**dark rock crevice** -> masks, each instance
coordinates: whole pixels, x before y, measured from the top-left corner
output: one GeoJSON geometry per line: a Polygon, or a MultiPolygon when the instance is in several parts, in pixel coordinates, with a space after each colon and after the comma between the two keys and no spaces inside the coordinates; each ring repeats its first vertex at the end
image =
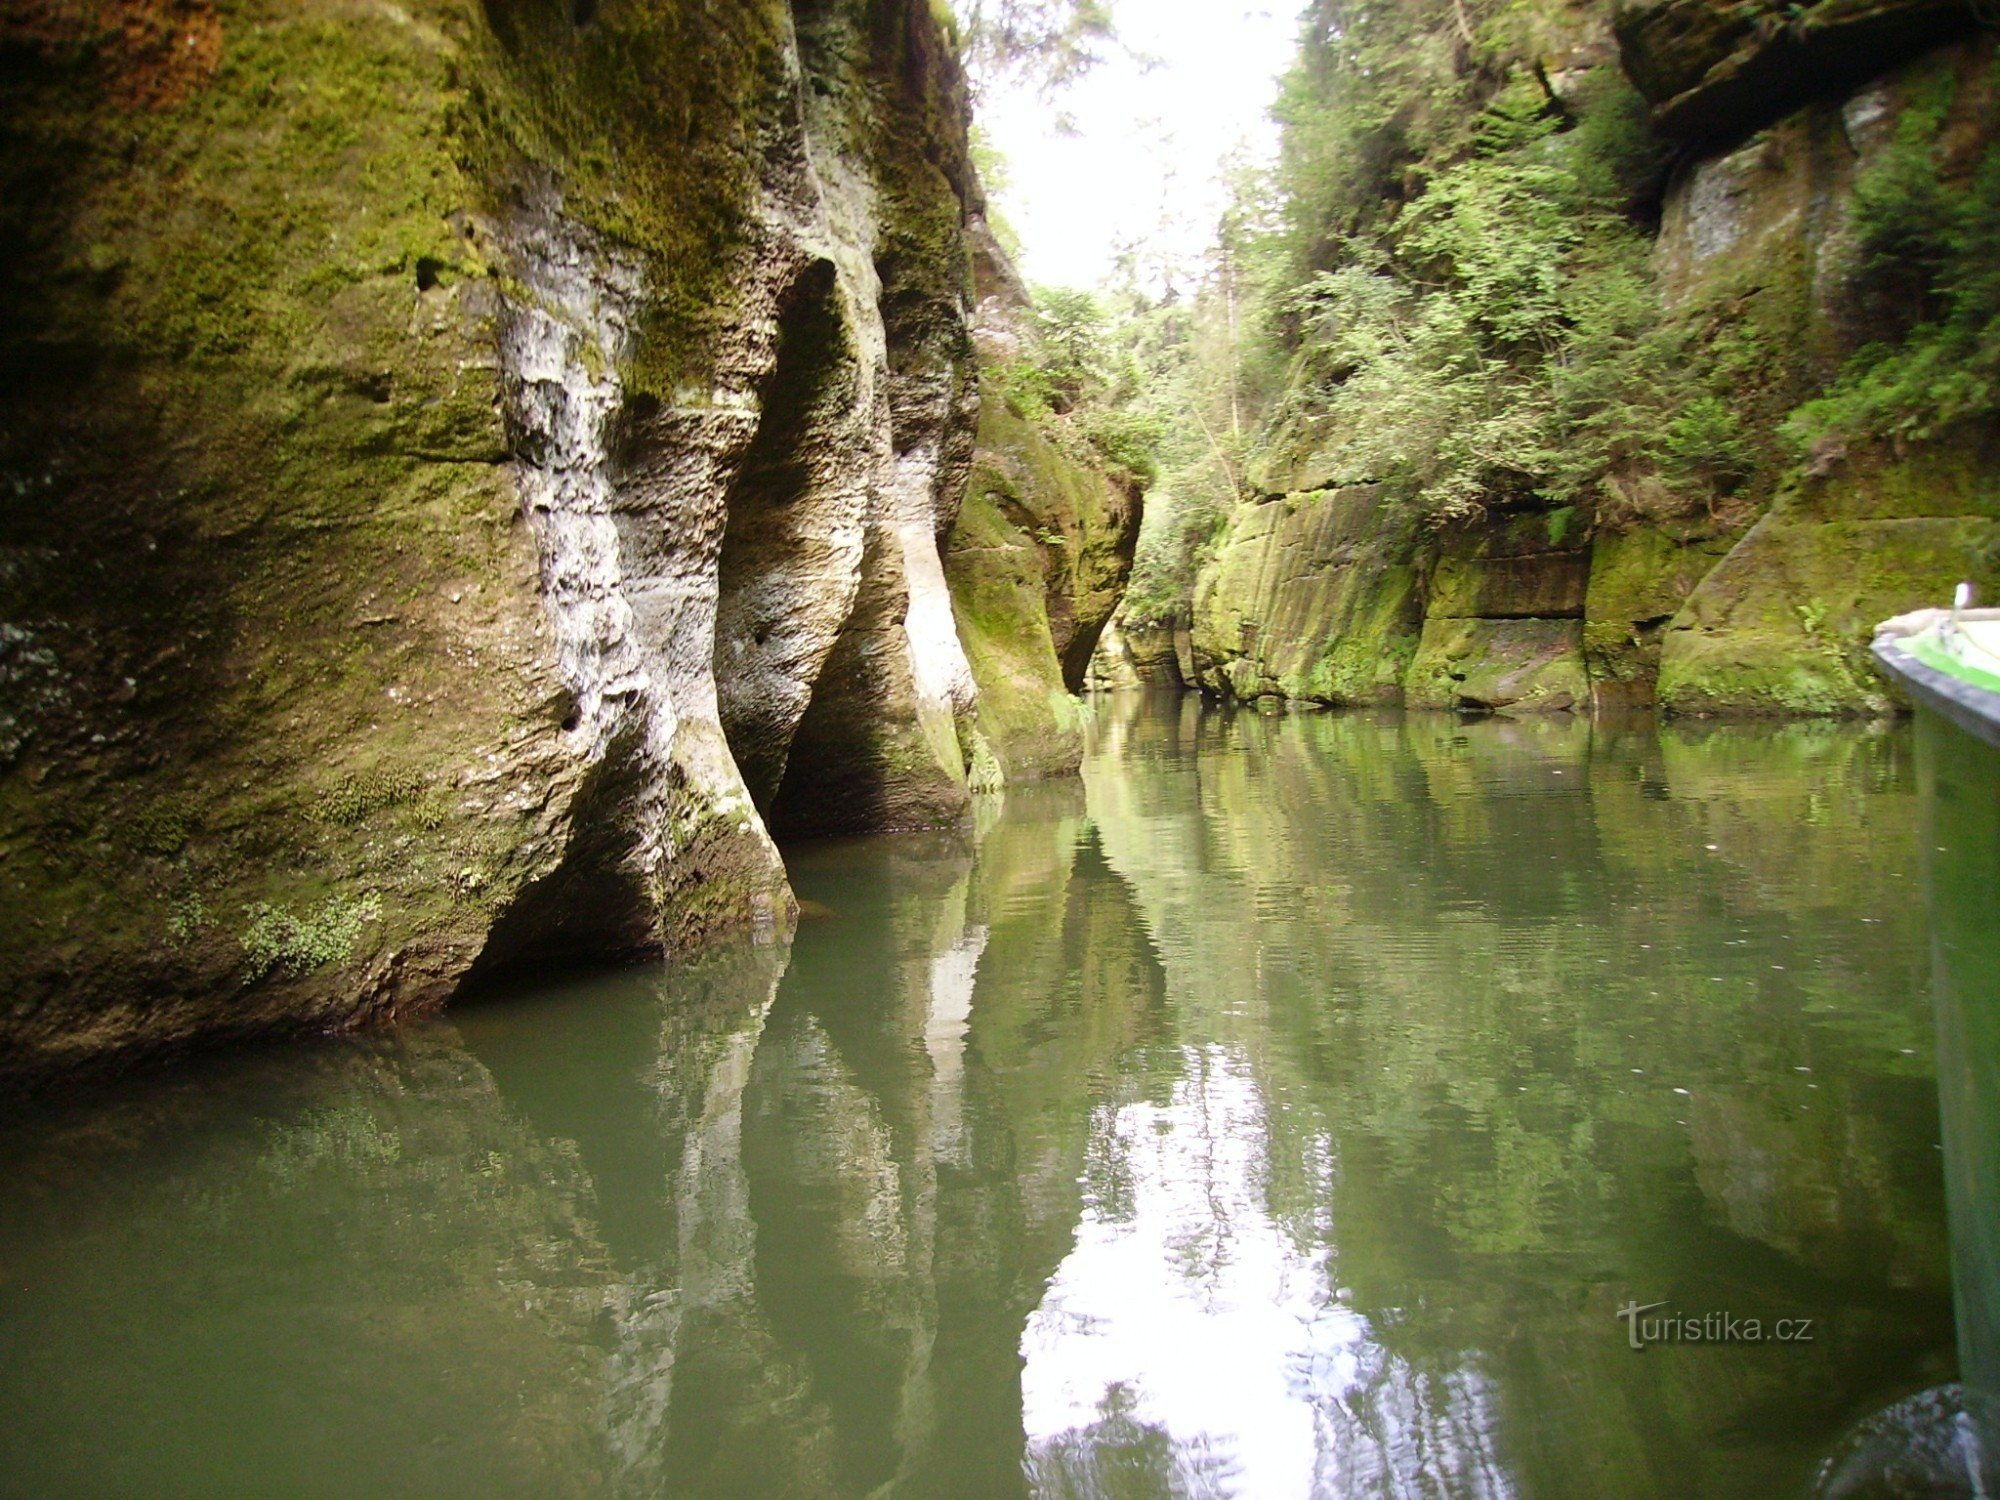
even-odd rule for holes
{"type": "Polygon", "coordinates": [[[1811,103],[1836,100],[1936,46],[1975,33],[1981,22],[1966,0],[1823,0],[1806,6],[1763,3],[1716,4],[1713,0],[1665,0],[1620,8],[1613,21],[1629,76],[1652,103],[1655,128],[1694,156],[1724,149],[1811,103]]]}
{"type": "Polygon", "coordinates": [[[722,727],[758,809],[767,812],[784,776],[792,739],[852,598],[852,588],[815,588],[816,581],[851,572],[867,509],[867,476],[853,460],[867,433],[854,431],[861,376],[853,341],[839,310],[834,265],[823,259],[810,263],[778,303],[778,357],[762,392],[760,422],[727,493],[713,662],[722,727]]]}
{"type": "Polygon", "coordinates": [[[779,840],[939,826],[960,820],[970,803],[963,777],[953,777],[940,762],[958,759],[955,729],[948,710],[942,715],[885,718],[879,710],[883,702],[916,702],[921,697],[907,652],[893,650],[909,608],[909,593],[890,550],[900,543],[894,533],[872,528],[861,567],[861,587],[851,615],[839,635],[794,736],[783,780],[767,819],[779,840]]]}
{"type": "Polygon", "coordinates": [[[616,739],[587,771],[570,807],[576,833],[551,871],[523,887],[493,923],[478,956],[466,973],[463,990],[474,994],[522,972],[586,962],[657,955],[662,947],[648,892],[632,860],[632,828],[645,803],[650,777],[640,736],[629,733],[616,739]]]}

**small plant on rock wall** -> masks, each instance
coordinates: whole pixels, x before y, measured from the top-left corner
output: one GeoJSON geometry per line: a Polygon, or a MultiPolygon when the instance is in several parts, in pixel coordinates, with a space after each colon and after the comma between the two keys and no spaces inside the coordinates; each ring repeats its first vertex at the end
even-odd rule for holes
{"type": "Polygon", "coordinates": [[[1736,410],[1716,395],[1703,395],[1689,402],[1667,425],[1658,448],[1662,469],[1685,487],[1712,500],[1731,493],[1753,470],[1755,455],[1736,410]]]}
{"type": "Polygon", "coordinates": [[[171,904],[167,924],[168,935],[175,945],[185,945],[208,925],[209,916],[205,903],[198,894],[188,894],[180,897],[171,904]]]}
{"type": "Polygon", "coordinates": [[[191,806],[177,800],[166,800],[144,809],[134,820],[130,829],[130,845],[137,853],[163,858],[170,858],[180,853],[194,834],[197,819],[191,806]]]}
{"type": "Polygon", "coordinates": [[[1087,291],[1058,287],[1044,287],[1036,289],[1033,309],[1041,350],[1040,370],[1051,395],[1052,409],[1063,414],[1070,411],[1105,380],[1103,341],[1106,327],[1105,315],[1095,296],[1087,291]]]}
{"type": "Polygon", "coordinates": [[[1802,450],[1821,449],[1851,438],[1922,439],[1953,423],[1991,418],[2000,408],[2000,146],[1989,148],[1969,180],[1953,184],[1939,172],[1951,97],[1948,80],[1904,114],[1895,143],[1856,182],[1856,221],[1867,276],[1917,321],[1900,341],[1874,343],[1856,354],[1827,394],[1804,404],[1787,423],[1787,433],[1802,450]]]}
{"type": "Polygon", "coordinates": [[[314,821],[335,826],[355,826],[383,808],[405,804],[418,798],[424,789],[423,777],[411,772],[372,771],[367,773],[348,773],[342,776],[309,807],[308,814],[314,821]]]}
{"type": "Polygon", "coordinates": [[[269,903],[259,902],[247,908],[249,923],[239,938],[246,957],[246,977],[254,982],[275,973],[295,977],[343,960],[351,954],[365,926],[381,917],[381,899],[372,893],[356,899],[335,896],[301,916],[269,903]]]}

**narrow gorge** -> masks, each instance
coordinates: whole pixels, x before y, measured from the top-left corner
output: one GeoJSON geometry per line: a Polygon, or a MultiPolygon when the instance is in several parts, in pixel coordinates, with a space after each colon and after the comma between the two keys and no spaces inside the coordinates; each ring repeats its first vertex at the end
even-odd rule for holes
{"type": "Polygon", "coordinates": [[[2000,612],[2000,380],[2000,45],[1989,0],[0,0],[0,1499],[1047,1500],[1859,1500],[2000,1495],[2000,612]]]}
{"type": "Polygon", "coordinates": [[[1876,620],[2000,576],[1992,290],[2000,101],[1991,36],[1962,5],[1832,3],[1796,15],[1708,4],[1309,7],[1274,178],[1225,225],[1222,265],[1184,299],[1137,291],[1110,337],[1158,336],[1116,380],[1062,343],[987,222],[954,23],[912,2],[653,5],[20,0],[6,12],[4,681],[0,1059],[23,1071],[208,1037],[386,1021],[538,965],[693,950],[723,931],[774,939],[794,918],[777,839],[962,823],[975,793],[1078,765],[1087,685],[1195,688],[1231,699],[1513,712],[1644,706],[1680,713],[1886,713],[1897,705],[1864,653],[1876,620]]]}
{"type": "MultiPolygon", "coordinates": [[[[1208,421],[1225,432],[1240,392],[1262,401],[1263,425],[1231,454],[1188,453],[1139,559],[1142,579],[1097,669],[1100,682],[1195,687],[1236,699],[1516,711],[1655,706],[1675,714],[1870,715],[1894,711],[1897,699],[1866,655],[1875,623],[1974,583],[1989,598],[2000,583],[1994,260],[2000,249],[2000,104],[1991,27],[1959,4],[1714,5],[1703,0],[1654,0],[1636,5],[1310,6],[1301,60],[1278,110],[1287,134],[1262,247],[1277,292],[1265,329],[1238,337],[1234,285],[1205,287],[1210,302],[1230,294],[1230,383],[1210,382],[1208,421]]],[[[1258,238],[1239,229],[1230,250],[1254,257],[1258,238]]]]}
{"type": "Polygon", "coordinates": [[[1991,34],[1962,4],[1827,4],[1794,14],[1686,0],[1637,5],[1308,6],[1273,173],[1240,193],[1191,296],[1134,283],[1106,322],[1031,293],[987,217],[956,23],[920,3],[596,4],[16,0],[5,13],[4,582],[0,648],[0,1068],[31,1072],[203,1038],[386,1021],[545,965],[695,950],[725,931],[773,941],[794,921],[778,840],[963,823],[979,793],[1079,764],[1088,687],[1151,685],[1254,701],[1518,712],[1654,707],[1673,713],[1881,714],[1898,706],[1865,654],[1875,621],[2000,576],[1991,254],[2000,244],[2000,99],[1991,34]]]}

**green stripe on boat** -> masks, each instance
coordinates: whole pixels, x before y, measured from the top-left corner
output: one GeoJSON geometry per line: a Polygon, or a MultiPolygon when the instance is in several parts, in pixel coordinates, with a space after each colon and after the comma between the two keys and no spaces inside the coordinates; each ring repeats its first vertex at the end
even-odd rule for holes
{"type": "Polygon", "coordinates": [[[1933,632],[1927,632],[1902,643],[1911,655],[1933,668],[1971,684],[1991,691],[2000,692],[2000,672],[1976,666],[1957,655],[1933,632]]]}

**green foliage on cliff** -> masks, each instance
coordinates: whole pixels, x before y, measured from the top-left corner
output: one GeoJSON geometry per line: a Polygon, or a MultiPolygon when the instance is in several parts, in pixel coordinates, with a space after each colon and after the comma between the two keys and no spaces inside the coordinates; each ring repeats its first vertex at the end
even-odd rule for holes
{"type": "Polygon", "coordinates": [[[1097,65],[1116,35],[1109,0],[959,0],[953,28],[971,68],[979,75],[1010,74],[1034,78],[1048,89],[1060,88],[1097,65]]]}
{"type": "Polygon", "coordinates": [[[1123,423],[1147,448],[1152,478],[1138,548],[1121,611],[1126,621],[1144,625],[1186,614],[1194,575],[1210,553],[1228,515],[1243,493],[1249,433],[1246,423],[1254,411],[1253,378],[1244,368],[1249,341],[1236,281],[1238,270],[1226,239],[1208,265],[1183,269],[1193,292],[1148,289],[1129,275],[1118,294],[1114,332],[1117,378],[1100,423],[1123,423]]]}
{"type": "MultiPolygon", "coordinates": [[[[1755,138],[1719,118],[1713,135],[1675,161],[1653,127],[1661,116],[1626,76],[1634,55],[1605,8],[1528,0],[1310,0],[1299,54],[1277,107],[1283,146],[1268,182],[1245,181],[1217,252],[1239,272],[1211,400],[1182,395],[1174,431],[1215,452],[1229,483],[1206,513],[1222,524],[1165,530],[1154,517],[1175,515],[1172,463],[1140,544],[1127,622],[1187,619],[1195,673],[1213,690],[1352,702],[1381,687],[1418,703],[1422,663],[1449,665],[1434,684],[1440,701],[1473,696],[1455,621],[1523,611],[1440,595],[1445,563],[1472,558],[1553,572],[1591,562],[1588,585],[1534,610],[1586,622],[1543,643],[1565,673],[1620,696],[1685,711],[1875,711],[1884,704],[1865,659],[1867,627],[1984,568],[1991,486],[1938,484],[1916,444],[1977,452],[2000,404],[2000,82],[1985,43],[1943,48],[1916,62],[1886,58],[1875,81],[1825,77],[1755,138]],[[1379,677],[1330,666],[1339,650],[1378,666],[1422,631],[1419,667],[1379,677]],[[1809,619],[1792,609],[1807,573],[1835,608],[1809,619]],[[1372,615],[1327,581],[1364,575],[1372,615]],[[1380,514],[1313,521],[1330,500],[1380,514]]],[[[1674,20],[1715,21],[1726,7],[1674,6],[1674,20]]]]}
{"type": "Polygon", "coordinates": [[[1022,356],[1000,367],[996,374],[999,390],[1011,409],[1039,426],[1043,436],[1076,461],[1149,486],[1158,478],[1157,447],[1165,434],[1157,413],[1133,407],[1127,399],[1133,386],[1122,325],[1116,327],[1099,298],[1089,291],[1047,286],[1036,290],[1030,311],[1034,337],[1022,356]]]}
{"type": "Polygon", "coordinates": [[[1037,287],[1030,311],[1035,346],[1000,372],[1009,399],[1020,409],[1038,415],[1071,413],[1087,398],[1100,394],[1106,384],[1105,313],[1095,296],[1088,291],[1059,287],[1037,287]]]}
{"type": "MultiPolygon", "coordinates": [[[[1496,504],[1616,506],[1640,474],[1680,504],[1710,502],[1739,483],[1748,466],[1743,437],[1722,394],[1726,367],[1664,316],[1647,264],[1649,238],[1628,211],[1654,161],[1637,95],[1606,69],[1572,103],[1557,107],[1532,77],[1518,75],[1494,93],[1438,151],[1407,168],[1416,189],[1396,214],[1314,243],[1327,262],[1295,289],[1272,289],[1295,352],[1293,380],[1271,418],[1273,446],[1312,451],[1336,483],[1380,482],[1434,523],[1470,519],[1496,504]]],[[[1297,162],[1287,168],[1292,253],[1299,251],[1299,205],[1319,199],[1318,212],[1340,211],[1318,179],[1297,162]]],[[[1351,136],[1369,116],[1336,91],[1327,109],[1351,136]]]]}
{"type": "Polygon", "coordinates": [[[1272,234],[1263,179],[1246,173],[1239,182],[1239,201],[1224,217],[1210,252],[1186,262],[1143,262],[1137,250],[1126,251],[1099,295],[1039,292],[1043,348],[1037,369],[1015,371],[1009,390],[1066,406],[1063,420],[1102,463],[1143,483],[1147,492],[1137,554],[1121,608],[1125,621],[1145,626],[1185,615],[1198,566],[1211,552],[1233,507],[1246,493],[1257,416],[1284,377],[1283,353],[1264,325],[1254,258],[1271,254],[1272,234]]]}
{"type": "Polygon", "coordinates": [[[1989,147],[1969,182],[1953,185],[1939,170],[1951,91],[1948,76],[1899,120],[1897,140],[1856,182],[1855,215],[1866,271],[1880,288],[1917,309],[1917,322],[1901,341],[1873,343],[1859,352],[1828,393],[1802,406],[1788,425],[1789,434],[1802,445],[1845,439],[1923,439],[1956,422],[1989,417],[2000,410],[2000,146],[1989,147]]]}

